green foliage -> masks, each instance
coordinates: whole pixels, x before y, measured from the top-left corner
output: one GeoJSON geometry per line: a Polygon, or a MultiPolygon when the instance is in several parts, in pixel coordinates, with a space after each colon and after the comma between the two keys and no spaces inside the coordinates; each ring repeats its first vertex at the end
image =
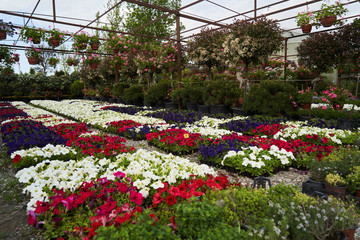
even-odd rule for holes
{"type": "Polygon", "coordinates": [[[83,83],[79,80],[77,80],[73,82],[70,87],[70,90],[72,97],[76,98],[81,97],[83,96],[82,91],[84,87],[83,83]]]}
{"type": "MultiPolygon", "coordinates": [[[[164,11],[137,5],[139,4],[128,3],[127,6],[128,12],[124,21],[123,25],[126,31],[130,31],[164,15],[164,11]]],[[[173,31],[176,21],[176,15],[171,15],[161,19],[136,31],[136,33],[150,36],[163,37],[169,37],[177,32],[173,31]]],[[[170,9],[174,10],[180,8],[181,4],[181,0],[144,0],[143,2],[170,9]]],[[[143,38],[137,39],[141,42],[149,42],[155,40],[152,38],[143,38]]]]}
{"type": "Polygon", "coordinates": [[[210,199],[212,203],[216,203],[224,208],[224,213],[223,213],[226,223],[235,227],[244,224],[249,224],[250,218],[259,219],[264,218],[267,206],[267,197],[264,190],[255,190],[247,188],[233,188],[216,192],[209,195],[209,199],[210,199]]]}
{"type": "Polygon", "coordinates": [[[250,90],[246,95],[243,107],[247,113],[253,114],[278,115],[282,114],[283,115],[293,111],[293,106],[290,100],[290,97],[295,95],[296,91],[295,87],[290,84],[278,81],[264,81],[259,84],[255,84],[251,86],[250,90]]]}
{"type": "Polygon", "coordinates": [[[125,101],[128,102],[137,101],[139,99],[143,99],[144,97],[144,95],[143,90],[144,86],[139,84],[135,84],[124,90],[124,96],[123,96],[125,101]]]}
{"type": "Polygon", "coordinates": [[[343,42],[337,37],[337,33],[320,32],[322,33],[318,33],[312,34],[307,38],[302,40],[301,44],[297,47],[298,57],[299,55],[299,61],[303,62],[305,66],[314,69],[318,76],[320,73],[329,71],[329,69],[335,66],[342,61],[343,55],[343,42]]]}
{"type": "Polygon", "coordinates": [[[120,83],[115,84],[112,89],[111,94],[116,97],[120,97],[124,95],[125,88],[126,89],[130,87],[131,86],[127,83],[123,82],[118,82],[120,83]]]}
{"type": "Polygon", "coordinates": [[[239,228],[230,227],[225,224],[223,220],[223,209],[220,207],[207,201],[201,201],[197,198],[193,197],[187,202],[182,203],[177,206],[175,214],[175,221],[177,225],[177,233],[184,239],[242,239],[243,234],[239,228]],[[218,237],[214,238],[214,235],[218,237]]]}
{"type": "Polygon", "coordinates": [[[352,172],[348,175],[346,177],[347,190],[351,193],[355,193],[355,191],[360,189],[360,167],[358,166],[352,168],[352,172]]]}
{"type": "Polygon", "coordinates": [[[235,102],[237,102],[239,97],[241,97],[241,91],[239,88],[238,84],[234,81],[229,81],[221,79],[217,79],[219,80],[208,81],[203,89],[203,101],[204,101],[206,105],[218,105],[222,104],[229,105],[235,102]]]}
{"type": "Polygon", "coordinates": [[[167,81],[163,81],[151,86],[146,92],[144,96],[144,99],[147,104],[158,104],[165,100],[170,101],[169,91],[171,88],[171,83],[167,81]]]}
{"type": "Polygon", "coordinates": [[[167,226],[156,224],[154,219],[148,215],[152,213],[148,210],[146,210],[142,213],[138,214],[136,220],[135,219],[136,224],[123,224],[117,228],[113,225],[109,227],[100,227],[97,231],[97,235],[93,240],[115,240],[119,239],[130,240],[156,239],[181,239],[173,234],[171,228],[167,226]]]}

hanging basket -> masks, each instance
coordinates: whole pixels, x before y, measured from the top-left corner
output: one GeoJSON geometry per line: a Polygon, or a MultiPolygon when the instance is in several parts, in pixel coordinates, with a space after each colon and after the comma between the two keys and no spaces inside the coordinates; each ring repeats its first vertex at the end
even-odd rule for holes
{"type": "Polygon", "coordinates": [[[169,68],[169,72],[172,72],[170,73],[174,72],[175,68],[172,66],[170,67],[169,68]]]}
{"type": "Polygon", "coordinates": [[[301,26],[302,32],[305,33],[310,33],[312,29],[312,24],[305,24],[301,26]]]}
{"type": "Polygon", "coordinates": [[[74,64],[72,62],[68,62],[67,64],[68,66],[72,66],[74,64]]]}
{"type": "Polygon", "coordinates": [[[335,22],[337,18],[336,16],[330,16],[326,17],[320,18],[320,23],[321,23],[323,27],[328,27],[332,26],[335,22]]]}
{"type": "Polygon", "coordinates": [[[98,63],[91,63],[93,64],[89,64],[89,67],[92,69],[96,69],[98,65],[98,63]]]}
{"type": "Polygon", "coordinates": [[[89,46],[91,46],[91,49],[95,51],[96,49],[97,51],[99,47],[99,43],[93,43],[89,46]]]}
{"type": "Polygon", "coordinates": [[[136,48],[132,48],[131,50],[131,54],[136,55],[137,53],[137,49],[136,48]]]}
{"type": "Polygon", "coordinates": [[[4,31],[0,31],[0,40],[2,40],[6,39],[7,35],[8,34],[4,31]]]}
{"type": "Polygon", "coordinates": [[[49,40],[51,45],[54,47],[58,47],[60,45],[60,41],[59,40],[54,38],[50,38],[49,40]]]}
{"type": "Polygon", "coordinates": [[[80,61],[75,61],[71,64],[74,66],[78,66],[79,62],[80,61]]]}
{"type": "Polygon", "coordinates": [[[39,64],[40,60],[38,58],[34,57],[28,57],[28,61],[30,65],[34,65],[39,64]]]}
{"type": "Polygon", "coordinates": [[[86,49],[87,45],[87,43],[79,43],[78,46],[78,50],[82,50],[86,49]]]}
{"type": "Polygon", "coordinates": [[[35,44],[40,44],[41,40],[40,38],[36,39],[32,39],[32,43],[35,44]]]}
{"type": "Polygon", "coordinates": [[[14,55],[14,60],[15,62],[19,62],[19,56],[17,54],[15,57],[14,55]]]}

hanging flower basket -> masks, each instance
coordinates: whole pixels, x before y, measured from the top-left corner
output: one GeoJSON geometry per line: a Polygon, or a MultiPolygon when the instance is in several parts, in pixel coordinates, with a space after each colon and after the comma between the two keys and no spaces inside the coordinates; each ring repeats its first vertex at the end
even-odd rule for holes
{"type": "Polygon", "coordinates": [[[143,50],[143,52],[144,56],[148,56],[149,52],[148,50],[143,50]]]}
{"type": "Polygon", "coordinates": [[[301,26],[302,32],[305,33],[310,33],[312,29],[312,24],[305,24],[301,26]]]}
{"type": "Polygon", "coordinates": [[[41,40],[42,39],[33,39],[32,42],[34,44],[40,44],[41,40]]]}
{"type": "Polygon", "coordinates": [[[15,62],[19,62],[19,55],[17,54],[15,55],[14,53],[14,60],[15,62]]]}
{"type": "Polygon", "coordinates": [[[53,47],[58,47],[60,45],[60,41],[59,40],[54,38],[50,38],[49,41],[53,47]]]}
{"type": "Polygon", "coordinates": [[[320,18],[320,23],[321,23],[323,27],[328,27],[332,26],[335,22],[337,18],[336,16],[330,16],[326,17],[320,18]]]}
{"type": "Polygon", "coordinates": [[[67,62],[68,67],[69,66],[72,66],[74,64],[71,62],[67,62]]]}
{"type": "Polygon", "coordinates": [[[132,48],[131,51],[132,54],[135,55],[137,54],[137,49],[136,48],[132,48]]]}
{"type": "Polygon", "coordinates": [[[90,66],[89,67],[92,69],[96,69],[98,65],[98,63],[92,63],[88,65],[90,66]]]}
{"type": "Polygon", "coordinates": [[[7,35],[6,36],[6,31],[0,31],[0,40],[2,40],[6,39],[7,35]]]}
{"type": "Polygon", "coordinates": [[[174,66],[170,66],[169,68],[169,72],[174,72],[175,69],[174,66]]]}
{"type": "Polygon", "coordinates": [[[34,57],[28,57],[28,61],[30,65],[34,65],[39,64],[40,60],[38,58],[34,57]]]}
{"type": "Polygon", "coordinates": [[[92,50],[96,51],[96,49],[97,51],[99,47],[99,43],[94,43],[90,44],[92,50]]]}
{"type": "Polygon", "coordinates": [[[87,45],[87,43],[79,43],[78,45],[78,49],[81,50],[82,50],[86,49],[87,45]]]}

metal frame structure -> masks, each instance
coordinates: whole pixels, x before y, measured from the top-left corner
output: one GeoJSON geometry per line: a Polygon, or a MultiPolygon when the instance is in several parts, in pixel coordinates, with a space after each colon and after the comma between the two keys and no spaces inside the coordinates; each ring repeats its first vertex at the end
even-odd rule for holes
{"type": "MultiPolygon", "coordinates": [[[[31,14],[27,15],[17,12],[0,10],[0,14],[4,14],[28,19],[24,26],[32,19],[66,25],[81,28],[76,32],[79,32],[84,29],[90,29],[111,32],[119,34],[152,38],[162,40],[169,40],[177,42],[178,73],[178,82],[180,85],[182,76],[181,71],[181,43],[198,34],[196,34],[186,37],[181,37],[181,34],[188,33],[207,26],[217,26],[214,30],[227,27],[227,24],[222,22],[241,16],[244,16],[248,20],[255,20],[259,17],[257,13],[260,10],[284,3],[290,0],[281,0],[258,8],[258,0],[254,0],[254,9],[240,13],[234,10],[224,6],[211,0],[195,0],[189,4],[178,9],[170,9],[140,1],[141,0],[121,0],[96,18],[90,21],[85,25],[64,21],[58,21],[56,14],[56,7],[55,0],[52,0],[52,4],[53,12],[52,19],[36,16],[35,11],[41,0],[38,0],[31,14]],[[159,10],[164,12],[164,15],[151,21],[128,32],[118,31],[89,26],[92,24],[115,8],[125,2],[132,3],[137,5],[159,10]],[[219,20],[211,20],[189,14],[180,13],[180,11],[203,2],[207,2],[218,7],[236,14],[219,20]],[[136,32],[142,28],[152,24],[171,15],[176,15],[176,35],[169,36],[168,38],[145,35],[136,33],[136,32]],[[180,31],[180,17],[198,22],[204,23],[204,25],[182,31],[180,31]],[[253,13],[253,18],[246,15],[250,14],[253,13]]],[[[321,1],[323,0],[311,0],[274,11],[266,14],[266,17],[285,12],[297,8],[310,5],[321,1]]],[[[287,60],[287,43],[289,39],[305,36],[309,34],[300,34],[296,36],[284,37],[285,44],[284,49],[284,59],[287,60]]],[[[297,16],[290,16],[276,21],[281,22],[293,19],[297,16]]],[[[56,50],[52,49],[42,49],[46,51],[52,51],[65,53],[69,53],[69,51],[56,50]]],[[[337,27],[325,30],[312,32],[311,34],[318,32],[331,31],[339,29],[337,27]]],[[[23,49],[26,47],[20,46],[16,47],[9,45],[0,44],[0,45],[7,46],[14,48],[23,49]]],[[[59,18],[88,21],[81,19],[62,17],[57,17],[59,18]]],[[[354,0],[347,3],[348,4],[352,4],[360,1],[358,0],[354,0]]],[[[286,29],[285,31],[292,31],[297,30],[300,28],[286,29]]],[[[358,15],[347,17],[349,19],[356,17],[358,15]]],[[[66,39],[66,41],[70,39],[70,37],[66,39]]],[[[49,15],[41,15],[44,16],[51,16],[49,15]]]]}

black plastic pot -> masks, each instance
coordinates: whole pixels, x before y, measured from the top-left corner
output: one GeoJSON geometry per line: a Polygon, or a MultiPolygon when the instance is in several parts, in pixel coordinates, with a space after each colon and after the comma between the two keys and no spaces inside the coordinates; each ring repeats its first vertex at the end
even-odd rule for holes
{"type": "Polygon", "coordinates": [[[165,102],[165,108],[168,109],[177,109],[177,104],[173,102],[165,102]]]}
{"type": "Polygon", "coordinates": [[[186,102],[186,104],[187,110],[192,111],[198,111],[198,104],[194,102],[186,102]]]}
{"type": "Polygon", "coordinates": [[[210,109],[209,106],[203,105],[197,105],[198,111],[198,112],[205,113],[210,113],[210,109]]]}
{"type": "Polygon", "coordinates": [[[232,108],[233,115],[234,114],[244,116],[245,114],[244,110],[241,108],[232,108]]]}
{"type": "Polygon", "coordinates": [[[230,113],[230,109],[229,106],[225,105],[211,105],[210,108],[210,113],[213,114],[225,114],[230,113]]]}
{"type": "Polygon", "coordinates": [[[337,125],[339,129],[347,130],[351,130],[359,128],[358,127],[358,120],[354,119],[350,119],[340,118],[338,119],[338,123],[337,125]]]}

